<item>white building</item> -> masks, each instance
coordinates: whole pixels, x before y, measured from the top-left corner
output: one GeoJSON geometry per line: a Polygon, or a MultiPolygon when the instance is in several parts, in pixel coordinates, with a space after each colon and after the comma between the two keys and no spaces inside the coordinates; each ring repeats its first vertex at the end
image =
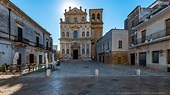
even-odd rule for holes
{"type": "Polygon", "coordinates": [[[48,32],[33,20],[26,14],[11,2],[12,1],[6,0],[1,0],[0,3],[0,66],[5,63],[9,64],[13,63],[12,61],[14,57],[14,55],[17,51],[19,54],[18,65],[22,64],[22,63],[26,64],[31,63],[36,63],[38,64],[45,63],[44,54],[47,53],[51,62],[51,55],[50,51],[52,47],[52,38],[49,36],[52,35],[48,32]]]}
{"type": "Polygon", "coordinates": [[[134,27],[135,33],[131,35],[132,39],[132,43],[130,49],[130,60],[131,64],[134,64],[155,69],[157,69],[165,71],[170,71],[170,5],[166,5],[166,6],[161,7],[155,11],[151,12],[145,20],[143,20],[143,22],[138,25],[134,27]],[[136,36],[136,38],[132,37],[135,36],[136,36]],[[136,44],[133,44],[134,43],[136,44]]]}
{"type": "Polygon", "coordinates": [[[128,31],[123,29],[111,29],[110,31],[106,33],[103,37],[98,40],[97,45],[97,58],[98,62],[100,62],[112,64],[128,64],[128,31]]]}

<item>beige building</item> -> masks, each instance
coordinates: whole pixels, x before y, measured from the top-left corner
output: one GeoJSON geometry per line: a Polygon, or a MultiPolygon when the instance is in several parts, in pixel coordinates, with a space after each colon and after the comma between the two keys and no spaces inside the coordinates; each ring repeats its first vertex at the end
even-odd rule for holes
{"type": "Polygon", "coordinates": [[[162,3],[164,1],[157,0],[157,1],[153,3],[153,4],[149,6],[154,8],[154,6],[156,6],[161,5],[161,6],[152,10],[152,12],[151,12],[145,16],[145,19],[144,19],[134,27],[132,28],[135,32],[135,33],[131,35],[131,38],[132,42],[130,45],[130,52],[129,50],[130,56],[130,60],[131,64],[134,64],[142,66],[165,71],[170,71],[170,13],[170,9],[169,0],[168,2],[164,0],[165,1],[162,6],[162,3]]]}
{"type": "Polygon", "coordinates": [[[102,38],[98,40],[97,45],[97,61],[99,62],[113,64],[128,64],[128,31],[123,29],[111,29],[110,31],[105,34],[102,38]]]}
{"type": "Polygon", "coordinates": [[[69,6],[69,11],[65,10],[64,17],[65,20],[60,19],[60,31],[61,35],[60,42],[60,57],[65,60],[68,59],[76,59],[91,60],[91,59],[95,60],[96,58],[96,41],[100,38],[102,37],[103,26],[102,15],[103,9],[90,9],[89,12],[90,21],[88,23],[87,18],[87,14],[86,9],[83,11],[81,6],[79,9],[75,7],[73,9],[70,7],[69,6]]]}

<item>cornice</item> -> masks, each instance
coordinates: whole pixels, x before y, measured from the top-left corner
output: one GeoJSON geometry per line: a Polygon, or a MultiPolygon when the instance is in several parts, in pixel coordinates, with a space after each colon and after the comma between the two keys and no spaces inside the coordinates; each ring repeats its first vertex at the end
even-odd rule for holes
{"type": "Polygon", "coordinates": [[[4,0],[0,1],[0,3],[1,3],[7,7],[8,8],[12,10],[10,11],[12,11],[23,18],[25,20],[29,22],[34,26],[40,29],[43,33],[47,33],[48,35],[52,35],[48,32],[46,31],[48,30],[46,30],[36,22],[25,13],[15,5],[10,1],[8,0],[4,0]]]}

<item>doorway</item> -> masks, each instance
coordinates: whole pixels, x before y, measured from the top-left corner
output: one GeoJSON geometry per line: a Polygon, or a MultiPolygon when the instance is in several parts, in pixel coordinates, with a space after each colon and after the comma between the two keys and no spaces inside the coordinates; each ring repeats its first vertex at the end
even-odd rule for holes
{"type": "Polygon", "coordinates": [[[78,59],[78,50],[73,50],[73,59],[78,59]]]}
{"type": "Polygon", "coordinates": [[[134,53],[132,54],[131,55],[131,65],[135,65],[135,53],[134,53]]]}
{"type": "Polygon", "coordinates": [[[42,55],[39,55],[39,64],[40,64],[44,63],[42,61],[42,55]]]}
{"type": "Polygon", "coordinates": [[[146,67],[146,52],[142,52],[144,53],[140,53],[139,56],[139,65],[142,66],[146,67]]]}
{"type": "Polygon", "coordinates": [[[29,57],[29,61],[30,63],[34,63],[34,54],[30,54],[29,57]]]}
{"type": "Polygon", "coordinates": [[[167,61],[168,59],[168,64],[170,64],[170,50],[168,50],[168,56],[167,61]]]}
{"type": "Polygon", "coordinates": [[[118,62],[117,60],[118,64],[121,64],[121,57],[118,57],[118,62]]]}
{"type": "Polygon", "coordinates": [[[21,65],[21,54],[19,54],[19,57],[17,61],[17,65],[21,65]]]}

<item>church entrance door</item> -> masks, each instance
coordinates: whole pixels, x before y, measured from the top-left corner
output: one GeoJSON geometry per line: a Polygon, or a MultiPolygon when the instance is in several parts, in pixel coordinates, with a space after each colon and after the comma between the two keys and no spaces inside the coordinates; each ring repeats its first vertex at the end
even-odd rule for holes
{"type": "Polygon", "coordinates": [[[73,50],[73,59],[78,59],[78,50],[73,50]]]}

